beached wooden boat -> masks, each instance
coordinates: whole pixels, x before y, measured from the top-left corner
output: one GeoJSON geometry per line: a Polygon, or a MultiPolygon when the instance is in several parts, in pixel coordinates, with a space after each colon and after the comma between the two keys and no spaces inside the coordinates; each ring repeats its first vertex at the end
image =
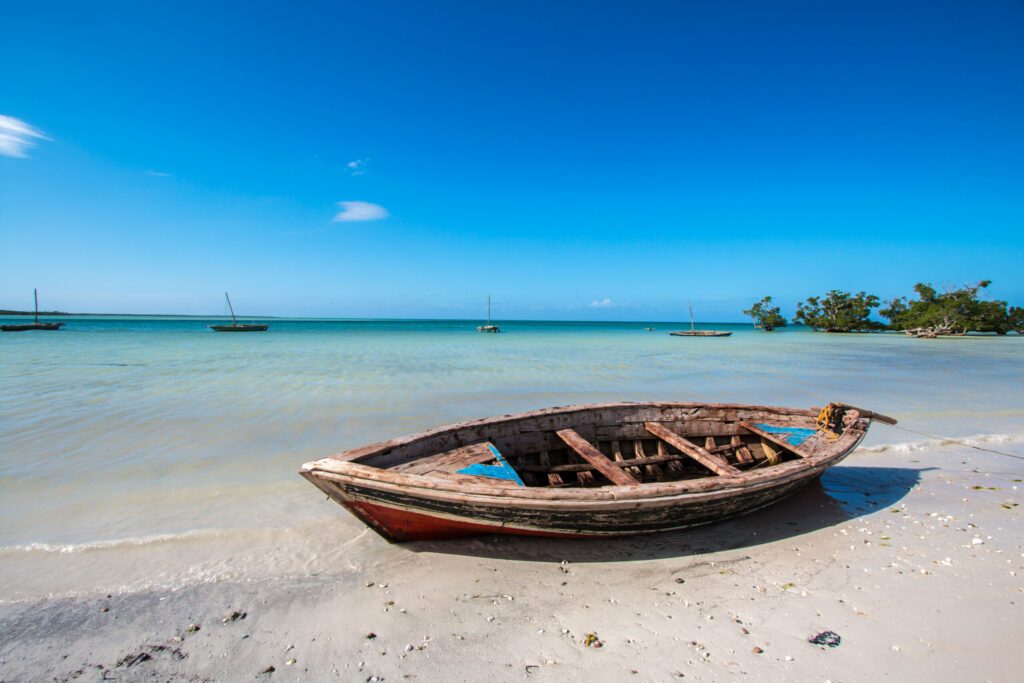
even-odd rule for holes
{"type": "Polygon", "coordinates": [[[704,524],[755,510],[788,496],[843,459],[860,443],[873,419],[895,424],[891,418],[842,404],[830,404],[823,411],[743,405],[678,403],[610,403],[553,408],[460,423],[367,446],[303,465],[299,473],[387,539],[398,542],[491,533],[568,537],[609,536],[649,533],[704,524]]]}
{"type": "Polygon", "coordinates": [[[689,311],[691,319],[691,330],[687,331],[673,331],[668,333],[673,336],[694,337],[724,337],[731,336],[732,332],[715,330],[696,330],[692,309],[692,305],[689,305],[689,311]]]}
{"type": "Polygon", "coordinates": [[[491,319],[491,298],[489,294],[488,299],[488,309],[487,324],[476,327],[478,332],[495,333],[499,333],[501,329],[497,326],[492,324],[491,319]]]}
{"type": "Polygon", "coordinates": [[[34,289],[34,300],[35,304],[34,313],[34,322],[30,323],[21,323],[4,325],[0,326],[0,331],[9,332],[30,331],[34,330],[47,331],[59,330],[64,324],[63,322],[39,322],[38,303],[38,296],[37,289],[34,289]]]}
{"type": "Polygon", "coordinates": [[[233,321],[231,325],[209,325],[210,329],[219,332],[252,332],[265,331],[269,328],[269,324],[255,323],[238,323],[229,297],[227,292],[225,292],[228,307],[233,321]]]}

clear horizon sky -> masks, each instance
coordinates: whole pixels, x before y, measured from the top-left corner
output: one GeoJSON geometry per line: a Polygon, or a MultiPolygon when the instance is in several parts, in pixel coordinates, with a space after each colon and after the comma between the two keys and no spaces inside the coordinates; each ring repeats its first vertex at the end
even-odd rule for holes
{"type": "Polygon", "coordinates": [[[227,289],[241,314],[340,317],[472,317],[484,314],[489,293],[498,319],[683,320],[690,300],[700,320],[732,321],[758,297],[771,293],[789,316],[798,300],[834,288],[908,296],[918,280],[941,286],[993,279],[990,296],[1024,305],[1024,4],[1010,0],[983,2],[470,2],[272,3],[154,2],[54,3],[7,3],[0,17],[0,308],[28,308],[36,286],[44,308],[83,312],[220,314],[227,289]]]}

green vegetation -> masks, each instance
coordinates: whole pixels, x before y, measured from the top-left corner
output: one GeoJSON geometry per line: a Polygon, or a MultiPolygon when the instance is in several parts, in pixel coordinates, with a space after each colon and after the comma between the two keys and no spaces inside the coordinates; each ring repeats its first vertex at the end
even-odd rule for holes
{"type": "Polygon", "coordinates": [[[1024,334],[1024,307],[1011,307],[1008,311],[1008,319],[1011,328],[1019,334],[1024,334]]]}
{"type": "Polygon", "coordinates": [[[781,315],[779,306],[771,306],[772,296],[766,296],[760,301],[756,303],[749,309],[743,311],[743,314],[754,318],[755,327],[761,328],[768,332],[780,327],[785,327],[787,323],[786,319],[781,315]]]}
{"type": "Polygon", "coordinates": [[[902,330],[913,336],[932,338],[941,335],[961,335],[970,332],[992,332],[1003,335],[1014,329],[1019,334],[1024,326],[1024,309],[1017,307],[1008,308],[1006,301],[983,301],[978,298],[979,292],[990,285],[991,281],[985,279],[975,284],[939,293],[931,284],[919,283],[913,287],[919,299],[911,301],[904,297],[891,301],[888,307],[880,311],[881,315],[889,320],[891,329],[902,330]]]}
{"type": "MultiPolygon", "coordinates": [[[[798,305],[794,320],[818,331],[835,332],[863,332],[889,329],[903,331],[912,336],[930,338],[953,335],[963,335],[969,332],[1005,334],[1013,331],[1024,335],[1024,307],[1011,307],[1003,300],[984,301],[978,295],[992,283],[987,279],[975,284],[940,292],[930,284],[919,283],[913,287],[918,299],[902,297],[890,301],[877,312],[889,321],[889,325],[870,318],[872,314],[882,304],[877,296],[861,292],[854,294],[833,289],[821,297],[811,297],[798,305]]],[[[771,297],[766,297],[743,313],[754,318],[756,325],[769,331],[786,324],[777,307],[771,307],[771,297]]]]}
{"type": "Polygon", "coordinates": [[[794,319],[818,331],[835,332],[858,332],[884,329],[884,324],[870,320],[871,310],[880,307],[879,297],[862,292],[855,294],[832,289],[822,297],[811,297],[798,305],[794,319]]]}

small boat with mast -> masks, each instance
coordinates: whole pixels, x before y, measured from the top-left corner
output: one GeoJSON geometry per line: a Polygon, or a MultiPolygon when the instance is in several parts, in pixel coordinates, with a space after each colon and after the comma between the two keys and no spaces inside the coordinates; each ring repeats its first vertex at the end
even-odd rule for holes
{"type": "Polygon", "coordinates": [[[233,310],[231,302],[227,292],[225,292],[226,301],[232,318],[232,325],[209,325],[210,329],[217,332],[252,332],[265,331],[269,328],[269,324],[259,323],[250,323],[246,324],[238,322],[233,310]]]}
{"type": "Polygon", "coordinates": [[[491,317],[491,297],[489,294],[488,299],[488,311],[487,324],[476,327],[478,332],[495,333],[499,333],[501,329],[497,326],[492,324],[491,317]]]}
{"type": "Polygon", "coordinates": [[[34,289],[34,300],[35,304],[34,315],[34,322],[30,323],[12,324],[0,326],[0,330],[7,332],[12,332],[38,330],[44,330],[53,331],[58,330],[65,324],[62,322],[39,322],[38,297],[37,289],[34,289]]]}
{"type": "Polygon", "coordinates": [[[683,330],[668,333],[673,336],[692,337],[725,337],[729,336],[733,333],[729,331],[709,330],[696,330],[692,308],[692,304],[688,303],[688,305],[691,321],[691,330],[687,331],[683,330]]]}

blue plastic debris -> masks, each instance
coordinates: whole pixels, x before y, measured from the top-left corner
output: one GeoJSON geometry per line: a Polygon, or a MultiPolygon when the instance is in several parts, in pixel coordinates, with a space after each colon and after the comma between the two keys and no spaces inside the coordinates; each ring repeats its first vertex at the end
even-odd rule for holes
{"type": "Polygon", "coordinates": [[[455,473],[473,476],[478,476],[515,482],[518,486],[526,486],[518,474],[507,462],[497,449],[491,444],[486,444],[494,455],[498,463],[497,465],[474,464],[458,470],[455,473]]]}
{"type": "Polygon", "coordinates": [[[785,441],[794,446],[799,446],[810,437],[816,433],[816,430],[786,426],[779,426],[761,423],[756,423],[755,426],[764,431],[776,434],[785,435],[785,441]]]}

